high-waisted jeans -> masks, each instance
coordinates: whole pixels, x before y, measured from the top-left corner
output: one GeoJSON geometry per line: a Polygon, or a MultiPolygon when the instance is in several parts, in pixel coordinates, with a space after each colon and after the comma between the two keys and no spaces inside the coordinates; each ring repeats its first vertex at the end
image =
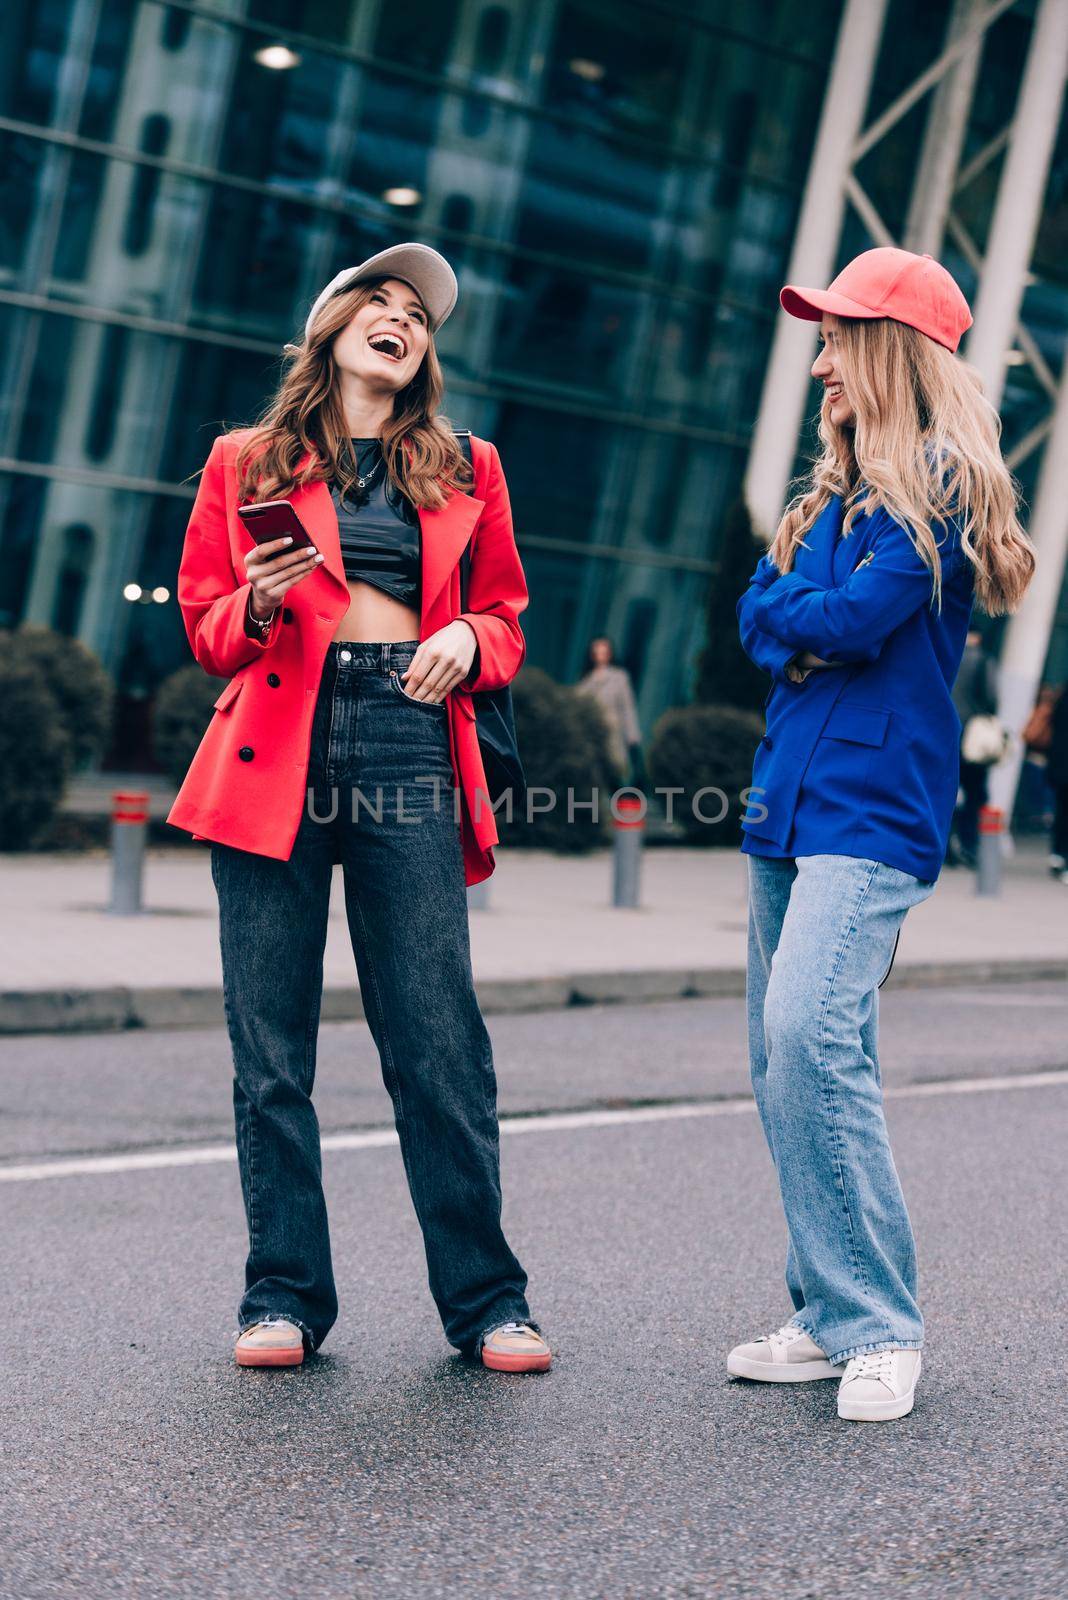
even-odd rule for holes
{"type": "Polygon", "coordinates": [[[282,861],[212,842],[212,873],[219,900],[225,1010],[233,1052],[236,1141],[250,1241],[238,1326],[274,1316],[297,1323],[312,1350],[321,1345],[338,1312],[322,1183],[319,1127],[312,1101],[332,867],[342,863],[347,917],[364,1008],[393,1108],[410,1191],[423,1234],[431,1288],[448,1340],[473,1355],[485,1331],[506,1320],[531,1321],[525,1295],[527,1277],[502,1234],[496,1085],[491,1046],[473,985],[462,847],[455,816],[446,706],[412,699],[399,682],[419,643],[333,642],[328,647],[313,721],[307,799],[290,860],[282,861]]]}
{"type": "Polygon", "coordinates": [[[919,1309],[914,1239],[885,1127],[877,1046],[878,986],[892,963],[898,933],[908,909],[928,896],[935,885],[877,861],[833,854],[779,859],[749,855],[749,937],[747,1003],[751,1075],[757,1106],[777,1173],[788,1229],[786,1280],[794,1308],[793,1318],[837,1364],[866,1351],[922,1345],[924,1323],[919,1309]]]}

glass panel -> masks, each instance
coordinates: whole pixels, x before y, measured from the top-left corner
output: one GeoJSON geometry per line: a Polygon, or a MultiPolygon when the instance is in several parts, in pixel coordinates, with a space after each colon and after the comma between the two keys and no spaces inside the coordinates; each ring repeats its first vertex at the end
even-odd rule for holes
{"type": "MultiPolygon", "coordinates": [[[[138,37],[135,18],[142,10],[135,0],[111,0],[98,11],[96,30],[89,62],[78,132],[84,137],[108,142],[116,138],[116,120],[123,102],[123,91],[130,65],[131,52],[138,37]]],[[[155,13],[157,8],[144,8],[155,13]]]]}
{"type": "Polygon", "coordinates": [[[54,120],[61,77],[61,64],[68,44],[72,7],[69,0],[5,0],[2,16],[3,71],[0,75],[0,115],[48,126],[54,120]]]}
{"type": "Polygon", "coordinates": [[[671,139],[679,102],[678,85],[684,73],[689,30],[665,25],[642,8],[615,0],[565,0],[558,10],[543,87],[542,104],[598,126],[611,127],[650,138],[671,139]]]}
{"type": "Polygon", "coordinates": [[[47,147],[37,140],[0,130],[0,271],[13,274],[21,270],[37,209],[44,197],[43,175],[47,158],[47,147]]]}

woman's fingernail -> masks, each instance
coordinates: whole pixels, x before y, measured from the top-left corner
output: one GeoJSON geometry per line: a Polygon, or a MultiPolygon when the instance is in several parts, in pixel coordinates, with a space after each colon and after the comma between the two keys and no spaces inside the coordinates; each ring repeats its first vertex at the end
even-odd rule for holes
{"type": "Polygon", "coordinates": [[[287,545],[291,544],[293,541],[291,536],[285,536],[284,543],[287,545]]]}
{"type": "Polygon", "coordinates": [[[316,553],[315,558],[316,562],[321,562],[324,560],[324,556],[320,553],[316,553]]]}

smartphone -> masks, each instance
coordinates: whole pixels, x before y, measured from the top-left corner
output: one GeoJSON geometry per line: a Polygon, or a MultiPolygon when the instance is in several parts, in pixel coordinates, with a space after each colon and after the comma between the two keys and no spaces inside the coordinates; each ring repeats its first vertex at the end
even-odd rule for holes
{"type": "Polygon", "coordinates": [[[277,552],[277,556],[312,545],[312,540],[289,500],[277,499],[238,507],[238,514],[254,541],[259,545],[287,535],[292,538],[292,544],[277,552]]]}

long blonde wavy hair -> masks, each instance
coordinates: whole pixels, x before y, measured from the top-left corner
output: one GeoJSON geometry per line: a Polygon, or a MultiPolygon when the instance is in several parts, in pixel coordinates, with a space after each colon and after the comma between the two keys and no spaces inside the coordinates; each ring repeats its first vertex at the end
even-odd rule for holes
{"type": "Polygon", "coordinates": [[[1000,452],[1000,417],[984,395],[977,369],[918,330],[892,319],[834,318],[839,375],[855,420],[844,427],[831,423],[829,401],[823,401],[818,434],[824,447],[802,487],[787,506],[769,551],[770,560],[784,573],[792,569],[799,544],[833,495],[844,501],[843,534],[848,534],[857,516],[880,507],[906,526],[920,557],[932,571],[932,597],[941,604],[941,565],[934,526],[957,518],[963,551],[975,570],[975,597],[990,616],[1017,609],[1035,569],[1035,550],[1016,517],[1019,491],[1000,452]]]}
{"type": "MultiPolygon", "coordinates": [[[[296,488],[319,479],[335,479],[344,495],[358,478],[333,353],[334,339],[385,278],[376,278],[332,296],[320,312],[305,343],[285,346],[289,368],[237,455],[238,497],[246,503],[285,497],[296,488]],[[314,453],[307,468],[297,476],[297,464],[306,449],[314,453]]],[[[395,395],[393,413],[381,437],[388,479],[419,508],[440,509],[453,489],[470,492],[474,476],[446,419],[439,413],[445,385],[431,333],[424,359],[410,382],[395,395]]]]}

